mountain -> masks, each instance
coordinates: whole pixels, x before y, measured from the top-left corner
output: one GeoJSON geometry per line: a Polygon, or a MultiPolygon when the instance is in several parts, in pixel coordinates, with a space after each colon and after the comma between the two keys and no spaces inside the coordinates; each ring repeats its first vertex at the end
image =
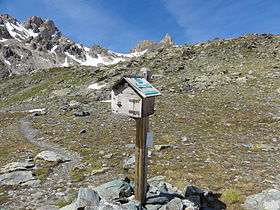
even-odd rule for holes
{"type": "Polygon", "coordinates": [[[175,46],[175,42],[174,42],[169,34],[166,34],[164,38],[158,43],[155,42],[151,40],[143,40],[138,43],[138,45],[131,49],[129,52],[130,53],[142,52],[146,50],[155,50],[157,49],[170,47],[175,46]]]}
{"type": "Polygon", "coordinates": [[[121,54],[112,52],[98,45],[94,45],[90,47],[86,47],[80,44],[77,44],[66,37],[62,35],[61,31],[57,28],[52,20],[45,20],[39,17],[35,16],[29,18],[22,23],[20,23],[13,17],[7,14],[2,14],[0,17],[0,79],[12,74],[18,74],[36,71],[49,68],[58,67],[64,67],[76,65],[95,66],[114,64],[140,54],[121,54]]]}

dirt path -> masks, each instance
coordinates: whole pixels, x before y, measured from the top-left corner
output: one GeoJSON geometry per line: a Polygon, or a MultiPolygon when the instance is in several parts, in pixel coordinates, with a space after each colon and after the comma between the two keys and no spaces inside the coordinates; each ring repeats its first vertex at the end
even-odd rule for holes
{"type": "Polygon", "coordinates": [[[62,148],[49,142],[37,139],[36,136],[39,132],[38,130],[33,128],[32,126],[32,122],[27,118],[29,117],[24,117],[20,119],[20,130],[24,137],[31,143],[46,150],[49,150],[57,153],[65,157],[67,158],[65,159],[70,159],[70,161],[65,163],[61,164],[54,168],[53,172],[50,176],[48,180],[52,180],[54,182],[58,180],[63,178],[64,179],[69,178],[69,174],[73,169],[74,168],[80,165],[81,161],[81,160],[80,156],[76,153],[62,148]]]}

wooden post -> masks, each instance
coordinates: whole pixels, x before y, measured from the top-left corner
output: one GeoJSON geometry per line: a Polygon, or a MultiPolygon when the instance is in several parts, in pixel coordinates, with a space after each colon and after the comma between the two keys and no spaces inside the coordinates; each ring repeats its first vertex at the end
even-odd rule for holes
{"type": "MultiPolygon", "coordinates": [[[[135,168],[135,191],[134,189],[135,199],[137,200],[141,203],[142,207],[144,205],[146,200],[147,184],[147,175],[148,155],[146,143],[147,139],[147,133],[149,129],[149,116],[137,119],[136,120],[136,148],[135,159],[136,163],[135,168]]],[[[149,82],[150,82],[151,78],[151,73],[150,69],[144,68],[142,68],[141,71],[143,77],[149,82]]]]}

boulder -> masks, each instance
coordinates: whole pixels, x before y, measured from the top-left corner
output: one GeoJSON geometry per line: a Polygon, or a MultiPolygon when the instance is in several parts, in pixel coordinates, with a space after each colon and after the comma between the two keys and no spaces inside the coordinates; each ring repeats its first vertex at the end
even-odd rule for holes
{"type": "Polygon", "coordinates": [[[77,199],[70,204],[62,208],[59,209],[64,210],[82,209],[99,209],[100,199],[99,195],[94,191],[88,188],[84,188],[82,186],[79,190],[77,199]]]}
{"type": "Polygon", "coordinates": [[[146,204],[151,204],[155,205],[156,204],[160,204],[162,205],[167,203],[174,198],[174,195],[173,194],[165,193],[160,192],[159,194],[154,194],[150,193],[147,195],[146,204]]]}
{"type": "Polygon", "coordinates": [[[244,205],[245,209],[252,210],[258,210],[262,209],[271,210],[279,210],[280,208],[280,191],[275,189],[269,189],[260,193],[252,195],[246,198],[244,205]]]}
{"type": "Polygon", "coordinates": [[[194,186],[186,186],[183,191],[183,196],[186,198],[190,196],[194,196],[198,195],[200,196],[204,194],[204,193],[205,192],[200,189],[194,186]]]}
{"type": "Polygon", "coordinates": [[[7,173],[0,175],[0,186],[5,185],[32,185],[40,182],[36,179],[33,175],[31,171],[14,171],[16,172],[7,173]]]}
{"type": "Polygon", "coordinates": [[[85,188],[81,187],[79,190],[77,200],[76,199],[75,204],[77,208],[92,207],[99,206],[100,198],[98,194],[94,191],[87,188],[85,188]]]}
{"type": "Polygon", "coordinates": [[[132,195],[133,193],[133,189],[131,185],[127,182],[122,180],[114,180],[109,182],[108,182],[101,185],[95,188],[96,191],[102,199],[109,200],[113,200],[118,199],[124,197],[128,197],[132,195]]]}
{"type": "Polygon", "coordinates": [[[101,200],[99,207],[97,210],[130,210],[130,208],[125,206],[122,206],[120,203],[106,200],[101,200]]]}
{"type": "Polygon", "coordinates": [[[140,209],[141,204],[140,203],[140,202],[136,200],[131,200],[133,201],[129,201],[128,203],[121,205],[124,207],[128,208],[130,210],[136,210],[140,209]]]}
{"type": "Polygon", "coordinates": [[[151,204],[147,204],[146,206],[145,204],[145,208],[148,210],[157,210],[162,206],[159,204],[153,204],[155,205],[151,204]]]}
{"type": "Polygon", "coordinates": [[[33,164],[26,162],[14,162],[7,164],[1,168],[0,169],[0,173],[6,173],[18,170],[25,170],[29,168],[31,168],[35,166],[35,164],[33,164]]]}
{"type": "Polygon", "coordinates": [[[177,198],[172,199],[170,202],[169,202],[160,208],[158,209],[161,210],[173,210],[171,209],[177,210],[181,210],[185,209],[181,199],[177,198]]]}
{"type": "Polygon", "coordinates": [[[58,163],[70,161],[70,159],[64,156],[52,151],[43,151],[39,153],[35,158],[36,159],[42,159],[46,161],[55,162],[60,162],[58,163]]]}

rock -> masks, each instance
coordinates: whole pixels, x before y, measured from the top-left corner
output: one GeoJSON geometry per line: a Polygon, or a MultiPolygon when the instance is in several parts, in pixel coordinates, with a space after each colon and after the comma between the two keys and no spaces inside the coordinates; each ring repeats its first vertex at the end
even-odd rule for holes
{"type": "Polygon", "coordinates": [[[182,201],[185,206],[190,209],[197,210],[199,210],[201,206],[201,203],[200,196],[196,195],[197,196],[190,196],[186,199],[183,199],[182,201]]]}
{"type": "Polygon", "coordinates": [[[182,199],[176,198],[173,199],[169,202],[160,208],[158,209],[161,210],[184,210],[184,206],[181,200],[182,199]]]}
{"type": "Polygon", "coordinates": [[[131,200],[133,201],[129,201],[128,203],[121,205],[124,207],[128,208],[130,210],[139,210],[141,205],[139,201],[135,200],[131,200]]]}
{"type": "Polygon", "coordinates": [[[87,132],[85,131],[87,130],[83,129],[79,132],[79,134],[83,134],[87,132]]]}
{"type": "Polygon", "coordinates": [[[157,210],[163,205],[158,204],[152,205],[154,204],[148,204],[144,206],[146,207],[145,208],[148,210],[157,210]]]}
{"type": "Polygon", "coordinates": [[[111,168],[107,167],[103,167],[103,168],[92,170],[91,175],[100,174],[101,174],[109,170],[111,168]]]}
{"type": "Polygon", "coordinates": [[[36,183],[38,183],[39,180],[38,180],[33,176],[31,171],[14,171],[16,172],[7,173],[0,175],[0,186],[5,185],[32,185],[36,183]]]}
{"type": "Polygon", "coordinates": [[[247,197],[244,203],[244,205],[245,209],[252,210],[259,210],[263,209],[272,210],[279,210],[280,208],[280,191],[275,189],[269,189],[260,193],[252,195],[247,197]]]}
{"type": "Polygon", "coordinates": [[[135,144],[127,144],[126,143],[125,148],[130,149],[131,149],[135,148],[135,144]]]}
{"type": "Polygon", "coordinates": [[[171,145],[167,144],[165,145],[155,145],[155,147],[156,151],[160,151],[167,148],[171,147],[171,145]]]}
{"type": "Polygon", "coordinates": [[[157,189],[158,192],[173,194],[180,194],[179,190],[170,184],[162,181],[153,181],[150,183],[150,187],[149,191],[153,189],[157,189]]]}
{"type": "Polygon", "coordinates": [[[152,49],[156,47],[157,45],[157,43],[151,40],[143,40],[139,42],[137,46],[130,50],[129,53],[142,52],[145,50],[150,49],[152,49]]]}
{"type": "Polygon", "coordinates": [[[70,161],[70,159],[66,157],[52,151],[44,151],[40,152],[40,153],[36,155],[35,159],[42,159],[46,161],[55,162],[59,162],[59,163],[63,162],[70,161]]]}
{"type": "Polygon", "coordinates": [[[135,165],[135,156],[132,157],[125,162],[123,166],[124,171],[125,170],[134,169],[135,165]]]}
{"type": "Polygon", "coordinates": [[[74,113],[75,116],[86,117],[84,116],[88,116],[91,114],[88,112],[82,111],[78,111],[74,113]]]}
{"type": "Polygon", "coordinates": [[[36,208],[36,210],[56,210],[60,209],[56,206],[52,205],[47,205],[45,206],[41,206],[43,207],[36,208]]]}
{"type": "Polygon", "coordinates": [[[159,42],[159,44],[161,47],[165,47],[171,45],[175,45],[175,44],[170,35],[168,34],[166,34],[164,38],[159,42]]]}
{"type": "Polygon", "coordinates": [[[108,200],[112,200],[117,199],[124,197],[128,197],[132,195],[133,194],[133,190],[131,185],[128,182],[120,180],[114,180],[109,182],[108,182],[101,185],[95,188],[96,191],[102,199],[108,200]]]}
{"type": "Polygon", "coordinates": [[[111,159],[113,155],[112,153],[109,153],[105,155],[102,157],[106,159],[111,159]]]}
{"type": "Polygon", "coordinates": [[[203,193],[205,192],[200,189],[194,186],[186,186],[183,191],[183,196],[186,198],[190,196],[191,196],[200,195],[198,196],[205,194],[203,193]]]}
{"type": "Polygon", "coordinates": [[[13,162],[8,164],[7,164],[0,169],[0,173],[6,173],[18,170],[25,170],[29,168],[31,168],[35,166],[35,164],[33,164],[26,162],[13,162]]]}
{"type": "Polygon", "coordinates": [[[158,181],[162,180],[166,178],[166,176],[163,176],[162,175],[158,176],[152,177],[147,180],[149,181],[147,182],[158,181]]]}
{"type": "Polygon", "coordinates": [[[167,203],[174,198],[174,195],[173,194],[165,193],[161,193],[161,192],[158,194],[154,194],[150,193],[147,195],[146,204],[165,204],[167,203]]]}
{"type": "Polygon", "coordinates": [[[94,191],[87,188],[85,188],[81,187],[79,190],[77,200],[75,202],[76,207],[79,208],[92,207],[99,206],[100,200],[100,198],[98,194],[94,191]]]}
{"type": "Polygon", "coordinates": [[[83,188],[82,186],[79,190],[77,199],[73,201],[70,205],[64,206],[66,207],[61,208],[61,210],[66,210],[83,209],[98,209],[100,202],[101,199],[98,194],[94,191],[88,188],[83,188]]]}
{"type": "Polygon", "coordinates": [[[131,210],[128,207],[124,206],[123,207],[120,203],[106,200],[101,200],[100,205],[98,209],[99,210],[131,210]]]}

